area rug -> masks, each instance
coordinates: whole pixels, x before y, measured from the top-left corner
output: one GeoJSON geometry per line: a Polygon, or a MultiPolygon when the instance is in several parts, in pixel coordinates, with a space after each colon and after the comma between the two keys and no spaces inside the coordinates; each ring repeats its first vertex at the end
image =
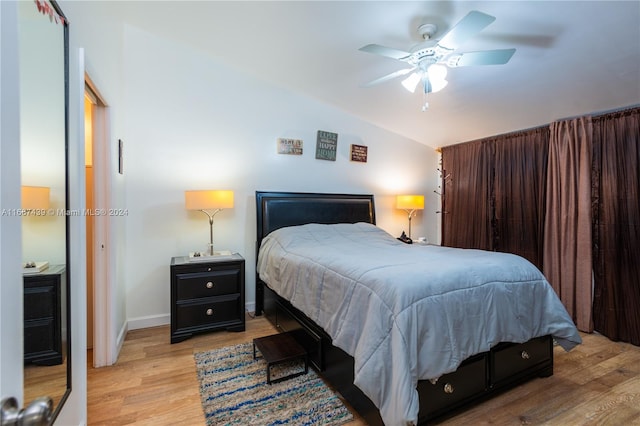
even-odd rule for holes
{"type": "MultiPolygon", "coordinates": [[[[252,342],[194,354],[200,389],[201,399],[207,425],[338,425],[353,420],[353,416],[338,397],[319,377],[311,368],[307,374],[271,384],[266,383],[266,362],[258,355],[258,359],[254,360],[252,342]]],[[[289,374],[293,369],[300,370],[301,364],[282,366],[281,372],[272,367],[272,377],[289,374]]]]}

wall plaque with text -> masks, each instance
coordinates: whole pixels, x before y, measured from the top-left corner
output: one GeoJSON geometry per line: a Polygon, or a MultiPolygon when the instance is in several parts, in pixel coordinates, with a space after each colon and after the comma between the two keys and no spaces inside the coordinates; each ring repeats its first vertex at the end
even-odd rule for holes
{"type": "Polygon", "coordinates": [[[278,141],[278,154],[299,155],[303,155],[303,140],[298,139],[278,138],[277,143],[278,141]]]}
{"type": "Polygon", "coordinates": [[[317,134],[316,154],[315,158],[318,159],[336,161],[337,143],[338,134],[330,132],[324,131],[319,130],[317,134]]]}
{"type": "Polygon", "coordinates": [[[361,145],[351,144],[350,157],[351,161],[355,162],[359,162],[366,163],[367,159],[368,147],[361,145]]]}

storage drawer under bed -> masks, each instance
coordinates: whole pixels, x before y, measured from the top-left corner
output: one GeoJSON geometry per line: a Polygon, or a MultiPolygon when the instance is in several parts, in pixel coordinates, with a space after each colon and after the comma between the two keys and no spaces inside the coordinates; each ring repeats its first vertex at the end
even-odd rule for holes
{"type": "Polygon", "coordinates": [[[419,419],[430,419],[465,403],[483,393],[487,388],[487,354],[479,354],[467,360],[454,372],[443,375],[434,382],[427,380],[419,380],[418,385],[418,391],[421,395],[419,419]]]}
{"type": "Polygon", "coordinates": [[[514,381],[521,377],[529,374],[536,367],[542,364],[547,364],[552,365],[553,353],[552,340],[550,336],[543,336],[521,344],[500,344],[493,348],[491,352],[491,382],[492,386],[499,386],[506,382],[514,381]]]}

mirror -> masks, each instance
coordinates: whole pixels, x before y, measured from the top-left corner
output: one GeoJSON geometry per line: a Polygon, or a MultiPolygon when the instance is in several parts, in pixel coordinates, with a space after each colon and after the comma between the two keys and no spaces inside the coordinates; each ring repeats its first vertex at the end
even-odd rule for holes
{"type": "Polygon", "coordinates": [[[68,80],[68,29],[66,19],[55,1],[18,2],[20,81],[20,133],[22,201],[22,223],[24,310],[24,405],[38,397],[47,396],[53,398],[55,418],[70,391],[70,325],[68,266],[67,140],[68,80]]]}

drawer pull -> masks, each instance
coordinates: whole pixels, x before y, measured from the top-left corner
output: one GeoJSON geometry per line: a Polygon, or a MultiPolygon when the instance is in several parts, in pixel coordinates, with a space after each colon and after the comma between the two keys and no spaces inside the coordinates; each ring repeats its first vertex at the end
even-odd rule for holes
{"type": "Polygon", "coordinates": [[[448,394],[452,394],[454,391],[454,387],[452,384],[448,383],[446,383],[443,388],[444,392],[448,394]]]}
{"type": "Polygon", "coordinates": [[[206,310],[206,315],[211,316],[213,315],[213,309],[210,308],[206,310]]]}
{"type": "Polygon", "coordinates": [[[531,359],[530,358],[530,356],[527,351],[522,351],[521,354],[521,358],[525,360],[531,359]]]}
{"type": "Polygon", "coordinates": [[[213,288],[214,284],[212,281],[210,281],[206,283],[206,288],[210,289],[213,288]]]}

